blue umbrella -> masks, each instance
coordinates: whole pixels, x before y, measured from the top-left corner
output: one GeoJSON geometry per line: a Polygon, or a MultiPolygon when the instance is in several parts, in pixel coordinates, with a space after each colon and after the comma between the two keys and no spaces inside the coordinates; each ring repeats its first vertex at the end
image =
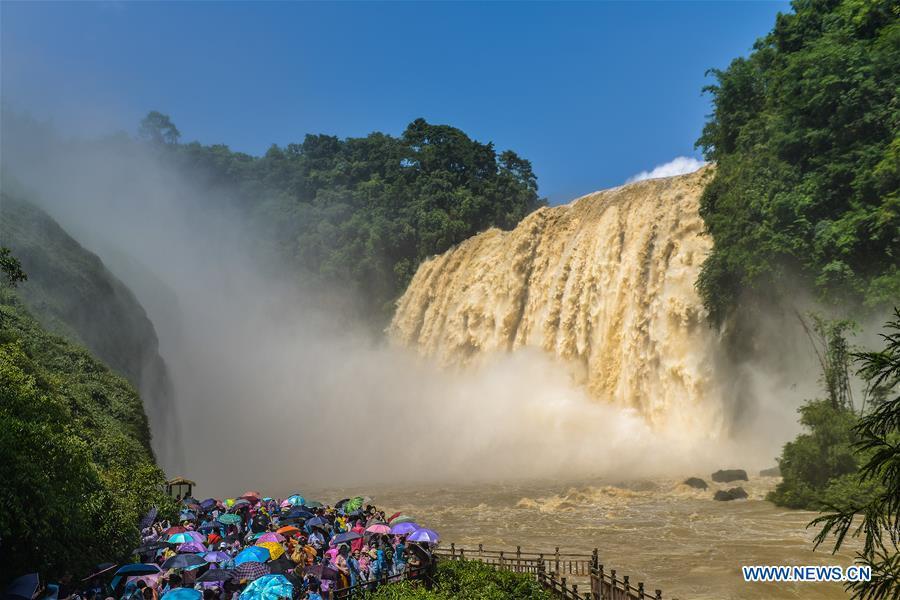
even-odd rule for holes
{"type": "Polygon", "coordinates": [[[207,563],[203,558],[196,554],[178,554],[171,557],[162,564],[162,569],[187,569],[201,565],[206,565],[207,563]]]}
{"type": "Polygon", "coordinates": [[[233,563],[236,565],[240,565],[246,562],[258,562],[263,563],[270,559],[271,555],[268,549],[264,547],[254,546],[243,549],[235,558],[233,563]]]}
{"type": "Polygon", "coordinates": [[[435,531],[425,528],[420,528],[412,532],[407,539],[411,542],[422,542],[430,544],[436,544],[439,540],[439,535],[435,531]]]}
{"type": "Polygon", "coordinates": [[[204,500],[200,503],[201,508],[205,510],[209,510],[217,505],[217,500],[213,498],[209,498],[204,500]]]}
{"type": "Polygon", "coordinates": [[[193,521],[197,519],[197,517],[194,513],[187,511],[181,513],[179,517],[179,521],[193,521]]]}
{"type": "Polygon", "coordinates": [[[293,495],[289,497],[288,496],[287,501],[293,506],[301,506],[305,504],[305,500],[302,496],[298,495],[293,495]]]}
{"type": "Polygon", "coordinates": [[[310,519],[315,517],[314,513],[300,508],[293,509],[284,516],[284,518],[289,519],[301,518],[304,519],[310,519]]]}
{"type": "Polygon", "coordinates": [[[321,517],[314,517],[307,522],[307,527],[322,527],[329,523],[327,520],[321,517]]]}
{"type": "Polygon", "coordinates": [[[162,570],[158,565],[149,563],[133,563],[122,566],[115,572],[115,576],[111,582],[111,587],[116,590],[123,579],[130,576],[149,575],[160,573],[162,570]]]}
{"type": "Polygon", "coordinates": [[[360,534],[355,532],[345,532],[334,536],[333,540],[334,544],[346,543],[363,537],[360,534]]]}
{"type": "Polygon", "coordinates": [[[201,592],[192,588],[175,588],[164,594],[161,598],[167,600],[201,600],[203,596],[201,592]]]}
{"type": "Polygon", "coordinates": [[[241,593],[242,600],[278,600],[281,598],[292,598],[294,588],[290,581],[283,575],[279,574],[262,575],[250,583],[241,593]]]}
{"type": "Polygon", "coordinates": [[[36,591],[39,585],[39,577],[37,573],[33,573],[21,576],[12,581],[6,588],[4,594],[4,598],[23,598],[30,600],[36,591]]]}

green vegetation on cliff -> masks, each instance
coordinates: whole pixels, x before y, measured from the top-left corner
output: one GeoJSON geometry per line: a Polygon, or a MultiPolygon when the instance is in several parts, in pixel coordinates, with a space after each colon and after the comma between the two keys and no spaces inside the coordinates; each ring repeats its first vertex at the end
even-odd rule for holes
{"type": "Polygon", "coordinates": [[[735,307],[751,308],[777,291],[786,295],[799,288],[814,289],[822,302],[887,307],[900,296],[900,17],[900,6],[891,0],[795,0],[793,14],[780,14],[771,33],[758,41],[749,57],[735,59],[727,69],[713,71],[717,82],[707,88],[713,99],[713,113],[698,142],[708,159],[718,162],[715,176],[702,198],[701,213],[716,244],[705,264],[697,285],[714,321],[721,322],[735,307]]]}
{"type": "Polygon", "coordinates": [[[365,297],[369,314],[382,322],[393,312],[393,301],[402,293],[421,261],[491,227],[508,229],[545,202],[537,195],[537,179],[529,162],[510,150],[497,153],[492,143],[480,143],[452,126],[430,124],[420,118],[410,124],[400,137],[375,132],[363,138],[340,139],[329,135],[307,135],[302,143],[271,147],[262,158],[231,151],[224,145],[177,144],[178,131],[165,115],[150,113],[139,128],[143,137],[184,174],[232,197],[265,234],[262,245],[304,273],[324,283],[337,283],[365,297]]]}
{"type": "Polygon", "coordinates": [[[49,575],[84,569],[109,558],[125,558],[139,542],[138,521],[151,506],[172,509],[162,490],[163,474],[154,463],[146,417],[139,397],[132,386],[77,345],[44,330],[13,291],[14,278],[6,277],[0,287],[0,479],[0,539],[0,560],[4,573],[15,574],[36,570],[49,575]]]}

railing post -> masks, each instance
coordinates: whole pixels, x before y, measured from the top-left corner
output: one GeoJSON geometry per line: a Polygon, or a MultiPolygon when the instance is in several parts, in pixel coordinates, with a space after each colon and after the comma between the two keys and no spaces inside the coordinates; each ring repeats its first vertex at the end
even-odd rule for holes
{"type": "Polygon", "coordinates": [[[455,550],[455,543],[451,543],[451,556],[454,560],[456,555],[455,550]]]}
{"type": "Polygon", "coordinates": [[[502,551],[500,551],[500,567],[502,571],[504,568],[504,552],[502,551]]]}
{"type": "Polygon", "coordinates": [[[611,568],[611,594],[610,594],[613,599],[617,599],[618,594],[617,591],[618,590],[616,576],[616,570],[611,568]]]}
{"type": "Polygon", "coordinates": [[[559,570],[559,547],[555,547],[555,570],[558,574],[559,570]]]}
{"type": "Polygon", "coordinates": [[[480,542],[478,545],[479,560],[481,560],[483,557],[483,546],[480,542]]]}
{"type": "Polygon", "coordinates": [[[626,596],[626,598],[629,594],[630,590],[629,576],[627,575],[623,577],[623,589],[625,590],[626,596]]]}
{"type": "Polygon", "coordinates": [[[577,600],[578,596],[578,591],[577,584],[573,584],[572,587],[572,593],[573,595],[577,600]]]}
{"type": "Polygon", "coordinates": [[[599,557],[598,548],[594,548],[592,554],[592,566],[595,567],[599,564],[599,557]]]}
{"type": "Polygon", "coordinates": [[[657,589],[656,591],[655,589],[655,599],[658,600],[662,600],[662,594],[661,590],[657,589]]]}
{"type": "Polygon", "coordinates": [[[464,548],[460,548],[460,560],[465,560],[465,556],[464,553],[465,549],[464,548]]]}
{"type": "Polygon", "coordinates": [[[643,582],[639,582],[638,585],[638,594],[640,599],[643,600],[645,592],[644,591],[644,586],[643,582]]]}
{"type": "Polygon", "coordinates": [[[517,545],[516,548],[516,557],[517,563],[516,568],[516,572],[521,572],[521,547],[517,545]]]}

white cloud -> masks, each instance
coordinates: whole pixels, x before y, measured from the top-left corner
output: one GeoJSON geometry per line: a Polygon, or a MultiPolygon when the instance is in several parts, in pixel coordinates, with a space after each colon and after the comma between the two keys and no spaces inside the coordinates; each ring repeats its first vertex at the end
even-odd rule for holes
{"type": "Polygon", "coordinates": [[[667,177],[694,172],[706,164],[705,162],[691,157],[679,156],[668,162],[657,166],[649,171],[643,171],[627,179],[626,183],[630,183],[643,180],[667,177]]]}

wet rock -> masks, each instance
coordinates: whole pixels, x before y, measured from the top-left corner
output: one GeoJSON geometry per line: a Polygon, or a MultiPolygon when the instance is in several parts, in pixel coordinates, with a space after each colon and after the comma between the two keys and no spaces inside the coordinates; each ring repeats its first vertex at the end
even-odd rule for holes
{"type": "Polygon", "coordinates": [[[714,496],[714,500],[721,501],[728,501],[748,498],[748,495],[742,487],[736,487],[725,490],[718,490],[714,496]]]}
{"type": "Polygon", "coordinates": [[[690,477],[683,482],[683,484],[695,489],[702,489],[704,490],[708,488],[708,485],[703,479],[695,477],[690,477]]]}
{"type": "Polygon", "coordinates": [[[760,477],[780,477],[781,475],[780,466],[775,466],[775,467],[764,469],[759,472],[760,477]]]}
{"type": "Polygon", "coordinates": [[[748,481],[748,479],[746,471],[742,469],[728,469],[726,470],[721,470],[717,471],[711,475],[711,479],[715,482],[724,483],[741,480],[744,481],[748,481]]]}

